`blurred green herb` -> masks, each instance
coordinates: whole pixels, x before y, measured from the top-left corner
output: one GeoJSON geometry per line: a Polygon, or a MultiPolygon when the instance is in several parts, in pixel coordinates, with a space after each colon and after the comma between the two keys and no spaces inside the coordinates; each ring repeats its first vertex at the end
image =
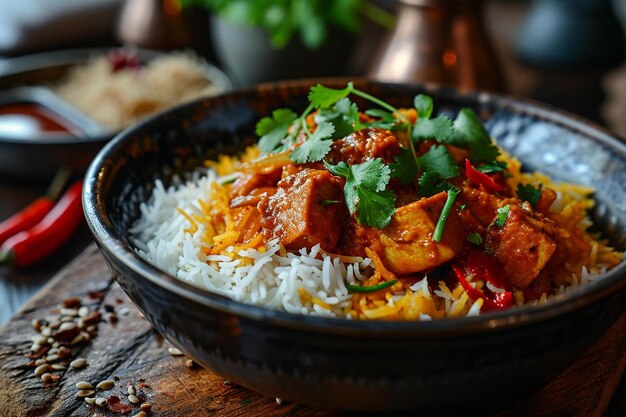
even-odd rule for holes
{"type": "Polygon", "coordinates": [[[359,29],[359,14],[386,28],[391,28],[394,23],[394,17],[385,10],[368,1],[362,0],[203,0],[180,0],[183,8],[198,5],[205,8],[224,19],[239,25],[262,28],[268,32],[273,47],[279,49],[283,47],[291,40],[294,35],[298,34],[306,46],[312,49],[320,46],[325,42],[330,28],[337,28],[350,33],[356,33],[359,29]]]}

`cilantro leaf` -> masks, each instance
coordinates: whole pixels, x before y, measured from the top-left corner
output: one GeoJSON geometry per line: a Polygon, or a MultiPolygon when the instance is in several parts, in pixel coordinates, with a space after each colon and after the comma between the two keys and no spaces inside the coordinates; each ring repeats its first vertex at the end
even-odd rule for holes
{"type": "Polygon", "coordinates": [[[258,144],[260,151],[267,153],[272,152],[275,148],[279,146],[281,142],[287,135],[288,128],[296,120],[297,116],[292,110],[285,108],[274,110],[271,117],[264,117],[256,125],[256,134],[261,137],[258,144]]]}
{"type": "Polygon", "coordinates": [[[331,149],[332,142],[331,137],[334,131],[334,126],[329,123],[325,122],[318,125],[316,131],[295,149],[291,152],[290,157],[294,162],[299,163],[314,162],[322,160],[331,149]]]}
{"type": "Polygon", "coordinates": [[[312,106],[317,109],[327,108],[343,98],[347,97],[353,90],[353,85],[351,82],[343,89],[332,89],[319,84],[311,88],[308,98],[312,106]]]}
{"type": "Polygon", "coordinates": [[[349,166],[343,161],[336,165],[332,165],[324,161],[325,166],[331,173],[345,178],[344,194],[347,206],[351,214],[357,213],[357,218],[360,223],[373,227],[382,228],[388,224],[395,210],[396,195],[393,191],[385,190],[390,178],[390,169],[379,157],[362,163],[349,166]]]}
{"type": "Polygon", "coordinates": [[[508,218],[510,211],[510,205],[506,205],[497,209],[497,213],[496,217],[493,222],[494,225],[498,227],[504,227],[505,224],[508,218]]]}
{"type": "Polygon", "coordinates": [[[362,185],[375,191],[383,191],[386,187],[390,178],[390,168],[383,163],[382,159],[378,158],[375,158],[360,164],[355,164],[350,167],[351,175],[355,183],[362,185]]]}
{"type": "Polygon", "coordinates": [[[482,236],[478,233],[472,233],[467,236],[467,240],[471,243],[477,246],[479,246],[482,244],[483,240],[482,236]]]}
{"type": "Polygon", "coordinates": [[[418,113],[418,118],[422,118],[427,119],[432,115],[433,109],[433,101],[431,97],[423,94],[418,94],[414,99],[414,106],[418,113]]]}
{"type": "Polygon", "coordinates": [[[419,189],[418,187],[418,192],[421,196],[425,197],[429,197],[444,191],[447,191],[454,186],[450,183],[442,179],[437,173],[428,171],[423,173],[420,177],[418,181],[419,189]]]}
{"type": "Polygon", "coordinates": [[[535,208],[542,195],[541,191],[542,187],[542,184],[539,184],[537,188],[530,184],[523,184],[519,183],[517,187],[516,193],[520,200],[529,202],[533,208],[535,208]]]}
{"type": "Polygon", "coordinates": [[[464,108],[458,114],[454,124],[455,135],[448,139],[448,143],[466,148],[470,150],[470,159],[472,163],[483,162],[488,163],[494,161],[499,154],[498,148],[493,144],[489,135],[476,114],[470,108],[464,108]]]}
{"type": "Polygon", "coordinates": [[[378,118],[378,120],[365,124],[369,127],[376,127],[384,129],[392,129],[397,126],[400,122],[392,113],[381,109],[369,109],[365,111],[367,115],[378,118]]]}
{"type": "Polygon", "coordinates": [[[415,140],[429,139],[434,138],[439,142],[446,142],[454,133],[452,122],[447,116],[439,116],[433,119],[419,118],[418,119],[412,131],[412,138],[415,140]]]}
{"type": "Polygon", "coordinates": [[[350,168],[344,161],[340,161],[337,165],[333,165],[327,162],[328,161],[323,161],[324,164],[326,168],[327,169],[334,175],[342,177],[346,179],[349,179],[350,175],[350,168]]]}
{"type": "Polygon", "coordinates": [[[383,228],[388,225],[395,210],[395,202],[396,196],[394,192],[390,190],[375,192],[366,187],[357,187],[358,203],[358,207],[357,218],[361,224],[363,224],[378,228],[383,228]]]}
{"type": "Polygon", "coordinates": [[[328,122],[334,125],[335,131],[333,135],[333,139],[342,138],[356,131],[359,127],[359,112],[356,104],[351,102],[347,97],[341,99],[333,106],[327,109],[321,109],[315,117],[316,123],[328,122]]]}
{"type": "Polygon", "coordinates": [[[391,176],[398,179],[402,185],[410,185],[414,180],[418,171],[416,162],[409,150],[405,148],[400,148],[401,154],[396,156],[393,162],[389,166],[391,169],[391,176]]]}
{"type": "Polygon", "coordinates": [[[487,163],[480,165],[475,166],[474,168],[483,173],[492,173],[505,171],[507,168],[507,163],[502,161],[492,161],[494,162],[487,163]]]}
{"type": "Polygon", "coordinates": [[[460,175],[459,169],[452,155],[444,145],[434,145],[427,152],[419,157],[417,161],[419,169],[422,171],[430,171],[437,174],[444,179],[454,177],[460,175]]]}

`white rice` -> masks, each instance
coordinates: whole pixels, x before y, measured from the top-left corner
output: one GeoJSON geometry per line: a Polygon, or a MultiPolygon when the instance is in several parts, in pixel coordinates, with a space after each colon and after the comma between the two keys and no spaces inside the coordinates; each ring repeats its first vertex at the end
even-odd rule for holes
{"type": "MultiPolygon", "coordinates": [[[[216,174],[211,171],[205,176],[192,180],[181,186],[166,189],[158,179],[150,201],[141,205],[141,216],[130,230],[139,254],[155,266],[179,279],[239,301],[301,314],[344,317],[351,308],[351,296],[346,287],[346,283],[354,284],[367,278],[366,271],[372,263],[370,259],[357,258],[358,262],[347,264],[320,252],[320,246],[316,245],[311,250],[301,249],[298,254],[291,253],[281,256],[278,239],[267,242],[264,253],[256,249],[240,250],[237,254],[244,259],[252,259],[252,264],[248,265],[240,259],[233,260],[225,255],[207,255],[200,249],[207,246],[202,240],[205,230],[201,222],[193,234],[182,231],[189,226],[187,220],[178,212],[177,207],[189,214],[202,214],[198,200],[209,201],[211,196],[211,183],[217,180],[216,174]],[[331,310],[325,308],[319,303],[302,303],[298,288],[304,288],[309,295],[330,306],[331,310]]],[[[233,251],[232,246],[225,251],[233,251]]]]}

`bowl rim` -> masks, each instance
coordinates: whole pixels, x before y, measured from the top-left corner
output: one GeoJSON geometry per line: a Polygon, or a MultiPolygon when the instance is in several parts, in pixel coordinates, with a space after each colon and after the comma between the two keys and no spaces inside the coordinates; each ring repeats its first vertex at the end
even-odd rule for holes
{"type": "Polygon", "coordinates": [[[535,305],[525,305],[502,311],[487,312],[477,316],[425,321],[375,321],[302,315],[236,301],[224,296],[179,280],[145,261],[115,233],[113,226],[106,214],[105,200],[99,190],[105,185],[107,161],[122,149],[124,141],[166,115],[185,114],[200,105],[207,106],[214,100],[228,95],[233,98],[271,94],[284,88],[293,89],[302,89],[318,83],[343,86],[348,80],[359,86],[397,89],[410,88],[454,99],[511,111],[547,121],[581,134],[587,138],[610,148],[626,159],[626,141],[602,127],[579,116],[533,100],[495,93],[475,91],[460,91],[448,86],[433,84],[405,83],[390,83],[353,77],[349,78],[320,78],[272,82],[228,92],[209,98],[199,99],[157,114],[121,132],[103,148],[92,162],[85,176],[83,195],[83,205],[87,222],[98,245],[106,258],[108,253],[130,270],[164,290],[210,308],[269,325],[314,332],[357,335],[367,337],[386,335],[420,337],[446,337],[479,332],[510,329],[556,318],[583,308],[626,286],[626,259],[605,274],[601,279],[570,290],[548,303],[535,305]]]}

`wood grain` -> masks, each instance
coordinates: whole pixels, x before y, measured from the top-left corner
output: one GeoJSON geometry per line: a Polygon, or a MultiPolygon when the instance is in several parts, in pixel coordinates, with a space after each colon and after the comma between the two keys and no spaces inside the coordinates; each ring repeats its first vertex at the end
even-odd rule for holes
{"type": "MultiPolygon", "coordinates": [[[[188,369],[185,356],[174,356],[168,353],[169,344],[155,332],[112,279],[97,249],[92,246],[60,273],[32,299],[24,307],[0,332],[0,416],[108,416],[121,415],[106,408],[100,408],[75,398],[77,381],[85,380],[94,384],[105,379],[115,379],[115,388],[97,393],[105,398],[116,394],[124,404],[130,404],[126,397],[127,384],[140,385],[139,397],[153,406],[150,416],[295,416],[336,417],[353,414],[311,408],[295,404],[278,404],[274,398],[267,398],[240,387],[225,385],[224,380],[210,371],[199,368],[188,369]],[[33,373],[34,368],[26,366],[31,360],[25,357],[32,343],[30,339],[36,332],[30,323],[33,319],[48,316],[65,298],[79,296],[93,309],[104,313],[114,309],[119,320],[113,323],[104,319],[98,326],[98,336],[74,349],[73,357],[86,357],[89,365],[81,370],[70,369],[60,373],[60,381],[45,385],[33,373]],[[88,293],[101,292],[102,298],[89,298],[88,293]]],[[[540,417],[579,416],[601,417],[605,412],[626,366],[626,313],[606,334],[603,338],[552,383],[531,397],[500,413],[496,417],[533,416],[540,417]]],[[[135,404],[130,411],[130,416],[139,413],[139,406],[135,404]]]]}

